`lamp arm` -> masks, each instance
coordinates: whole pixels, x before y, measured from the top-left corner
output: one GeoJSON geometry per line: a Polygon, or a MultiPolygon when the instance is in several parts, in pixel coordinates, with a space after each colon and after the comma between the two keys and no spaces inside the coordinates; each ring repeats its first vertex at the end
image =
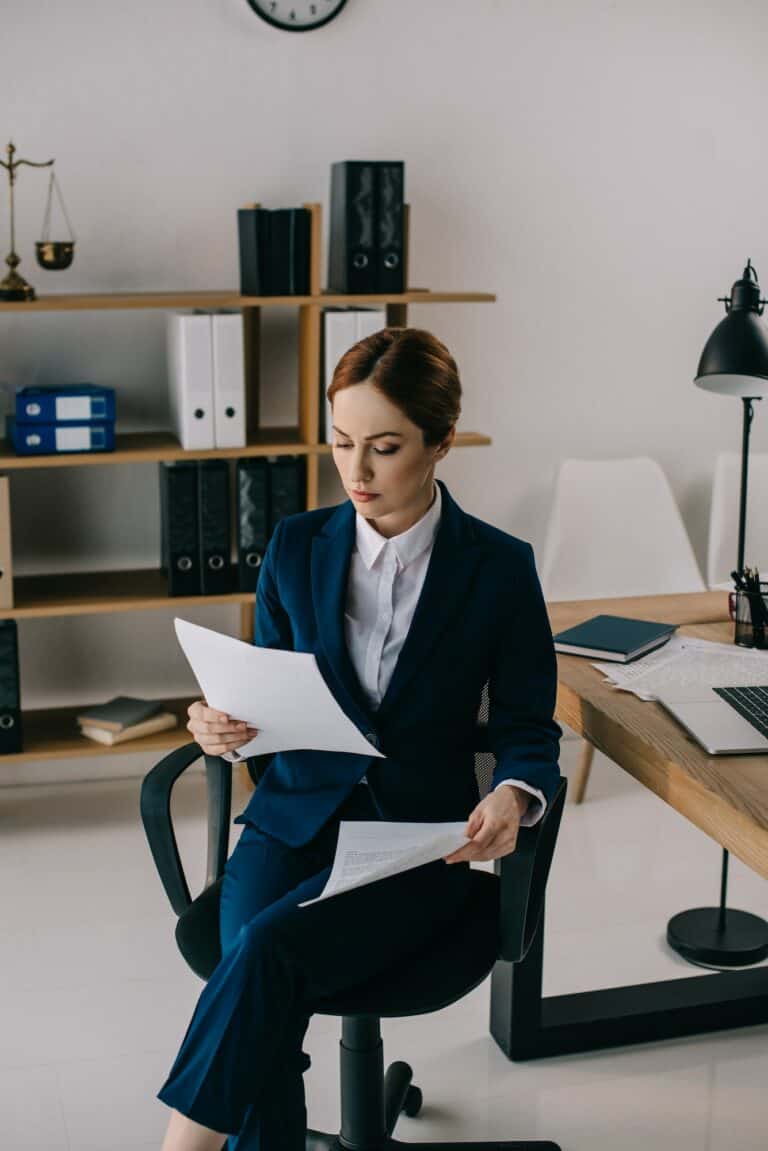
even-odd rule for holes
{"type": "Polygon", "coordinates": [[[743,420],[740,503],[739,513],[738,550],[737,570],[740,576],[743,575],[744,565],[747,500],[749,445],[751,426],[754,415],[753,402],[762,397],[743,397],[743,420]]]}

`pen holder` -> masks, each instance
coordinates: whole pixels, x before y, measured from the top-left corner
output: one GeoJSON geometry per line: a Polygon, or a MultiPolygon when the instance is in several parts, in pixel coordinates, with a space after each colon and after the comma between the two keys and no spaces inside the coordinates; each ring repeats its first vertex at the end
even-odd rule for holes
{"type": "Polygon", "coordinates": [[[760,593],[739,590],[729,593],[729,614],[735,625],[734,642],[740,646],[763,649],[768,648],[768,583],[760,582],[760,593]]]}

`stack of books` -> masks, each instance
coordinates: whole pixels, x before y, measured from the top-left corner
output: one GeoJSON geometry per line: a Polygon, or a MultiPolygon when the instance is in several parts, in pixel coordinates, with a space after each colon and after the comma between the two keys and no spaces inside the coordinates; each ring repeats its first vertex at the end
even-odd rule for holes
{"type": "Polygon", "coordinates": [[[6,418],[6,433],[18,455],[51,454],[77,452],[102,452],[115,450],[115,392],[113,388],[84,383],[71,385],[17,388],[15,399],[15,411],[6,418]]]}
{"type": "Polygon", "coordinates": [[[162,702],[146,700],[132,697],[117,696],[103,704],[92,707],[76,718],[83,736],[110,746],[178,726],[177,716],[165,710],[162,702]]]}

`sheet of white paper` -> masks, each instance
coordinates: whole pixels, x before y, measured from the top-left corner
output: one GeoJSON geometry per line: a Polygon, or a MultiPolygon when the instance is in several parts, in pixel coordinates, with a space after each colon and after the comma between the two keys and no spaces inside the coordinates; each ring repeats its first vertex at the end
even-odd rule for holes
{"type": "Polygon", "coordinates": [[[660,693],[669,694],[682,687],[751,686],[768,685],[768,653],[694,638],[674,637],[664,648],[629,665],[606,663],[594,663],[619,690],[626,690],[647,701],[656,700],[660,693]]]}
{"type": "Polygon", "coordinates": [[[377,821],[341,821],[332,871],[321,895],[298,906],[304,907],[343,892],[422,865],[450,854],[470,841],[464,834],[467,822],[429,823],[412,823],[377,821]]]}
{"type": "Polygon", "coordinates": [[[259,728],[259,734],[236,750],[244,757],[288,750],[307,749],[354,753],[386,758],[365,737],[346,715],[327,686],[318,668],[314,655],[259,647],[181,619],[175,618],[177,637],[209,706],[259,728]]]}

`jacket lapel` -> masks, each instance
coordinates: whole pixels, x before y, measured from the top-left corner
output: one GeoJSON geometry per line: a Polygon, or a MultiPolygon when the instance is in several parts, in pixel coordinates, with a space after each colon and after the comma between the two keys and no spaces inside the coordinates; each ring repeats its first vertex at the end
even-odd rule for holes
{"type": "Polygon", "coordinates": [[[313,539],[311,557],[311,586],[317,629],[326,665],[322,670],[327,678],[330,672],[332,686],[336,688],[341,706],[359,727],[370,729],[372,722],[370,708],[349,657],[344,630],[344,617],[349,569],[355,540],[355,512],[350,500],[346,501],[326,522],[322,533],[313,539]]]}
{"type": "Polygon", "coordinates": [[[313,540],[311,562],[312,594],[318,632],[323,653],[345,712],[362,728],[369,728],[392,709],[404,689],[422,667],[439,637],[460,616],[461,606],[469,592],[483,549],[475,538],[470,519],[451,498],[444,483],[437,481],[441,486],[442,502],[441,518],[422,589],[409,630],[381,705],[376,712],[372,711],[356,675],[348,653],[344,631],[344,618],[350,562],[355,540],[356,518],[352,503],[347,501],[328,519],[322,532],[313,540]]]}

